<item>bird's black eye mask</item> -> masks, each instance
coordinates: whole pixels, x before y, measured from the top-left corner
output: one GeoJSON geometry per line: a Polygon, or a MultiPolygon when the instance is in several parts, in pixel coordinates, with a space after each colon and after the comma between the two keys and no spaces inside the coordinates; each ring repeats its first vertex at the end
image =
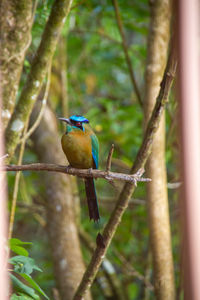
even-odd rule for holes
{"type": "Polygon", "coordinates": [[[73,126],[74,126],[82,130],[83,132],[84,130],[83,129],[82,122],[71,120],[70,121],[72,125],[73,126]]]}
{"type": "Polygon", "coordinates": [[[74,115],[70,117],[69,120],[72,126],[74,126],[82,130],[83,132],[84,130],[83,123],[89,123],[89,121],[84,117],[80,115],[74,115]]]}

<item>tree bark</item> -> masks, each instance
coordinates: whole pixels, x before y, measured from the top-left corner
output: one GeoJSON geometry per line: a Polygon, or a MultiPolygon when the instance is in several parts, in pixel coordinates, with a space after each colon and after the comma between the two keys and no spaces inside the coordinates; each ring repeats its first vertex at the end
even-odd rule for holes
{"type": "MultiPolygon", "coordinates": [[[[157,299],[162,300],[170,299],[171,300],[175,299],[174,275],[171,242],[170,227],[168,207],[167,180],[165,161],[165,116],[163,114],[159,128],[152,146],[152,152],[147,163],[147,176],[153,180],[147,184],[147,199],[151,242],[153,258],[154,278],[155,291],[157,299]]],[[[145,91],[145,103],[144,105],[145,117],[146,123],[149,120],[158,94],[166,62],[169,37],[169,33],[171,12],[170,1],[165,1],[157,0],[152,2],[150,27],[148,41],[148,47],[147,64],[145,82],[146,86],[145,91]]]]}
{"type": "MultiPolygon", "coordinates": [[[[72,299],[76,288],[82,277],[84,270],[84,268],[77,229],[75,219],[75,214],[72,190],[69,175],[47,172],[42,178],[45,188],[45,197],[47,216],[47,227],[50,245],[51,245],[55,273],[55,277],[61,298],[62,300],[72,299]]],[[[44,112],[44,116],[38,128],[32,136],[34,143],[35,150],[41,162],[50,163],[62,163],[67,165],[66,159],[62,151],[57,129],[56,119],[52,111],[47,107],[44,112]]],[[[87,295],[86,299],[90,299],[90,295],[87,295]]],[[[33,115],[37,114],[36,108],[33,115]]]]}
{"type": "Polygon", "coordinates": [[[0,65],[1,73],[1,77],[2,99],[3,100],[2,117],[4,128],[6,127],[14,109],[17,92],[20,78],[23,66],[24,59],[26,51],[30,44],[31,40],[32,14],[32,8],[33,0],[2,0],[1,3],[0,31],[1,47],[0,65]]]}
{"type": "Polygon", "coordinates": [[[11,159],[19,142],[21,134],[27,121],[29,118],[34,106],[41,88],[44,79],[46,74],[49,63],[51,61],[56,48],[57,42],[66,19],[69,13],[73,0],[55,0],[53,4],[49,18],[46,24],[42,38],[39,46],[32,63],[30,72],[27,79],[22,91],[14,112],[8,125],[6,132],[6,150],[9,155],[8,161],[11,159]]]}

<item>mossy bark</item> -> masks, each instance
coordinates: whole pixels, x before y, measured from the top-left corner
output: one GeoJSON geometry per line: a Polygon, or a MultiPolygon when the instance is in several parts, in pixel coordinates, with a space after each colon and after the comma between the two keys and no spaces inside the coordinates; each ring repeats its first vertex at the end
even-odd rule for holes
{"type": "MultiPolygon", "coordinates": [[[[61,299],[66,300],[66,299],[71,300],[77,286],[81,279],[85,268],[83,263],[75,217],[75,205],[73,196],[73,192],[70,179],[68,175],[56,173],[48,172],[41,178],[45,188],[44,198],[46,203],[47,221],[47,230],[52,251],[52,255],[54,267],[54,274],[61,299]]],[[[35,151],[41,162],[47,163],[64,164],[68,164],[62,151],[57,129],[57,122],[55,116],[51,110],[47,107],[44,112],[44,116],[39,126],[36,130],[32,137],[34,143],[35,151]]],[[[34,114],[37,115],[37,106],[34,110],[34,114]]],[[[85,299],[90,299],[89,293],[85,299]]]]}
{"type": "Polygon", "coordinates": [[[14,109],[17,92],[22,70],[25,54],[31,40],[32,12],[32,0],[1,0],[0,13],[1,14],[0,21],[0,32],[1,46],[0,65],[1,77],[2,99],[3,100],[2,117],[4,128],[6,128],[14,109]]]}
{"type": "Polygon", "coordinates": [[[30,72],[19,99],[14,112],[6,130],[6,144],[7,152],[11,158],[15,150],[20,138],[20,136],[25,124],[31,113],[34,105],[36,101],[46,74],[48,65],[51,60],[54,53],[61,30],[65,22],[66,17],[68,14],[73,0],[55,0],[47,23],[45,27],[43,35],[38,49],[36,53],[32,63],[30,72]]]}
{"type": "MultiPolygon", "coordinates": [[[[146,172],[147,170],[147,177],[149,177],[153,180],[147,184],[147,199],[151,242],[153,259],[154,277],[154,282],[156,298],[160,300],[171,300],[175,299],[174,275],[171,242],[170,227],[168,203],[166,166],[165,163],[165,116],[163,114],[158,131],[155,136],[152,147],[152,151],[147,163],[146,172]]],[[[160,84],[163,75],[167,57],[167,53],[169,38],[169,33],[171,12],[170,1],[165,1],[157,0],[152,2],[151,11],[151,17],[148,41],[148,46],[147,63],[145,81],[145,100],[144,104],[145,116],[146,123],[149,120],[160,88],[160,84]]]]}

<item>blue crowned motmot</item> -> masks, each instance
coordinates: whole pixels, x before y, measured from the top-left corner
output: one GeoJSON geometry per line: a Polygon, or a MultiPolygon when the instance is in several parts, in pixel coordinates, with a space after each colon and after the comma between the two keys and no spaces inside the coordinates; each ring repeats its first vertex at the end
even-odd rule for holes
{"type": "MultiPolygon", "coordinates": [[[[86,169],[93,168],[97,170],[98,166],[99,144],[96,136],[89,125],[89,121],[85,117],[78,115],[72,115],[69,119],[65,118],[59,118],[59,120],[66,122],[66,131],[61,140],[62,148],[71,166],[75,168],[86,169]]],[[[95,189],[94,178],[85,178],[85,187],[90,219],[97,221],[100,219],[97,198],[95,189]]]]}

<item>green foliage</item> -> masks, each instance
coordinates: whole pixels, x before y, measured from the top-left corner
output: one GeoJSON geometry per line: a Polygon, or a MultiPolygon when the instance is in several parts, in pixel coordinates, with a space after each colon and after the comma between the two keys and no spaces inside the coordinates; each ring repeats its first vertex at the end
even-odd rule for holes
{"type": "Polygon", "coordinates": [[[42,272],[42,271],[35,263],[34,259],[28,257],[29,253],[28,252],[22,245],[29,245],[33,243],[27,242],[22,242],[21,240],[14,238],[13,238],[9,240],[9,244],[11,251],[21,255],[14,256],[9,259],[9,263],[14,266],[13,267],[13,275],[11,272],[10,277],[11,279],[15,290],[19,292],[18,295],[14,294],[12,295],[11,299],[20,299],[18,300],[33,299],[37,300],[40,299],[40,298],[36,292],[37,292],[43,296],[47,299],[49,299],[49,298],[40,287],[34,280],[31,275],[32,274],[34,270],[42,272]],[[21,279],[25,280],[26,284],[21,280],[21,279]]]}
{"type": "Polygon", "coordinates": [[[9,259],[9,263],[10,263],[14,265],[14,271],[18,273],[24,273],[30,275],[33,271],[34,270],[41,271],[41,269],[35,265],[34,259],[24,256],[20,255],[22,256],[15,256],[9,259]]]}
{"type": "Polygon", "coordinates": [[[31,288],[21,282],[17,277],[12,274],[10,274],[11,279],[14,287],[15,287],[17,291],[18,290],[26,294],[32,298],[33,299],[38,300],[39,298],[39,296],[35,293],[34,289],[31,288]]]}
{"type": "Polygon", "coordinates": [[[9,241],[9,244],[10,250],[19,255],[28,256],[29,254],[27,250],[23,247],[21,246],[24,245],[29,245],[33,243],[27,242],[23,242],[20,240],[15,238],[11,238],[9,241]]]}
{"type": "Polygon", "coordinates": [[[12,295],[10,299],[13,300],[32,300],[33,298],[28,296],[28,295],[21,293],[17,293],[20,295],[12,294],[12,295]]]}

